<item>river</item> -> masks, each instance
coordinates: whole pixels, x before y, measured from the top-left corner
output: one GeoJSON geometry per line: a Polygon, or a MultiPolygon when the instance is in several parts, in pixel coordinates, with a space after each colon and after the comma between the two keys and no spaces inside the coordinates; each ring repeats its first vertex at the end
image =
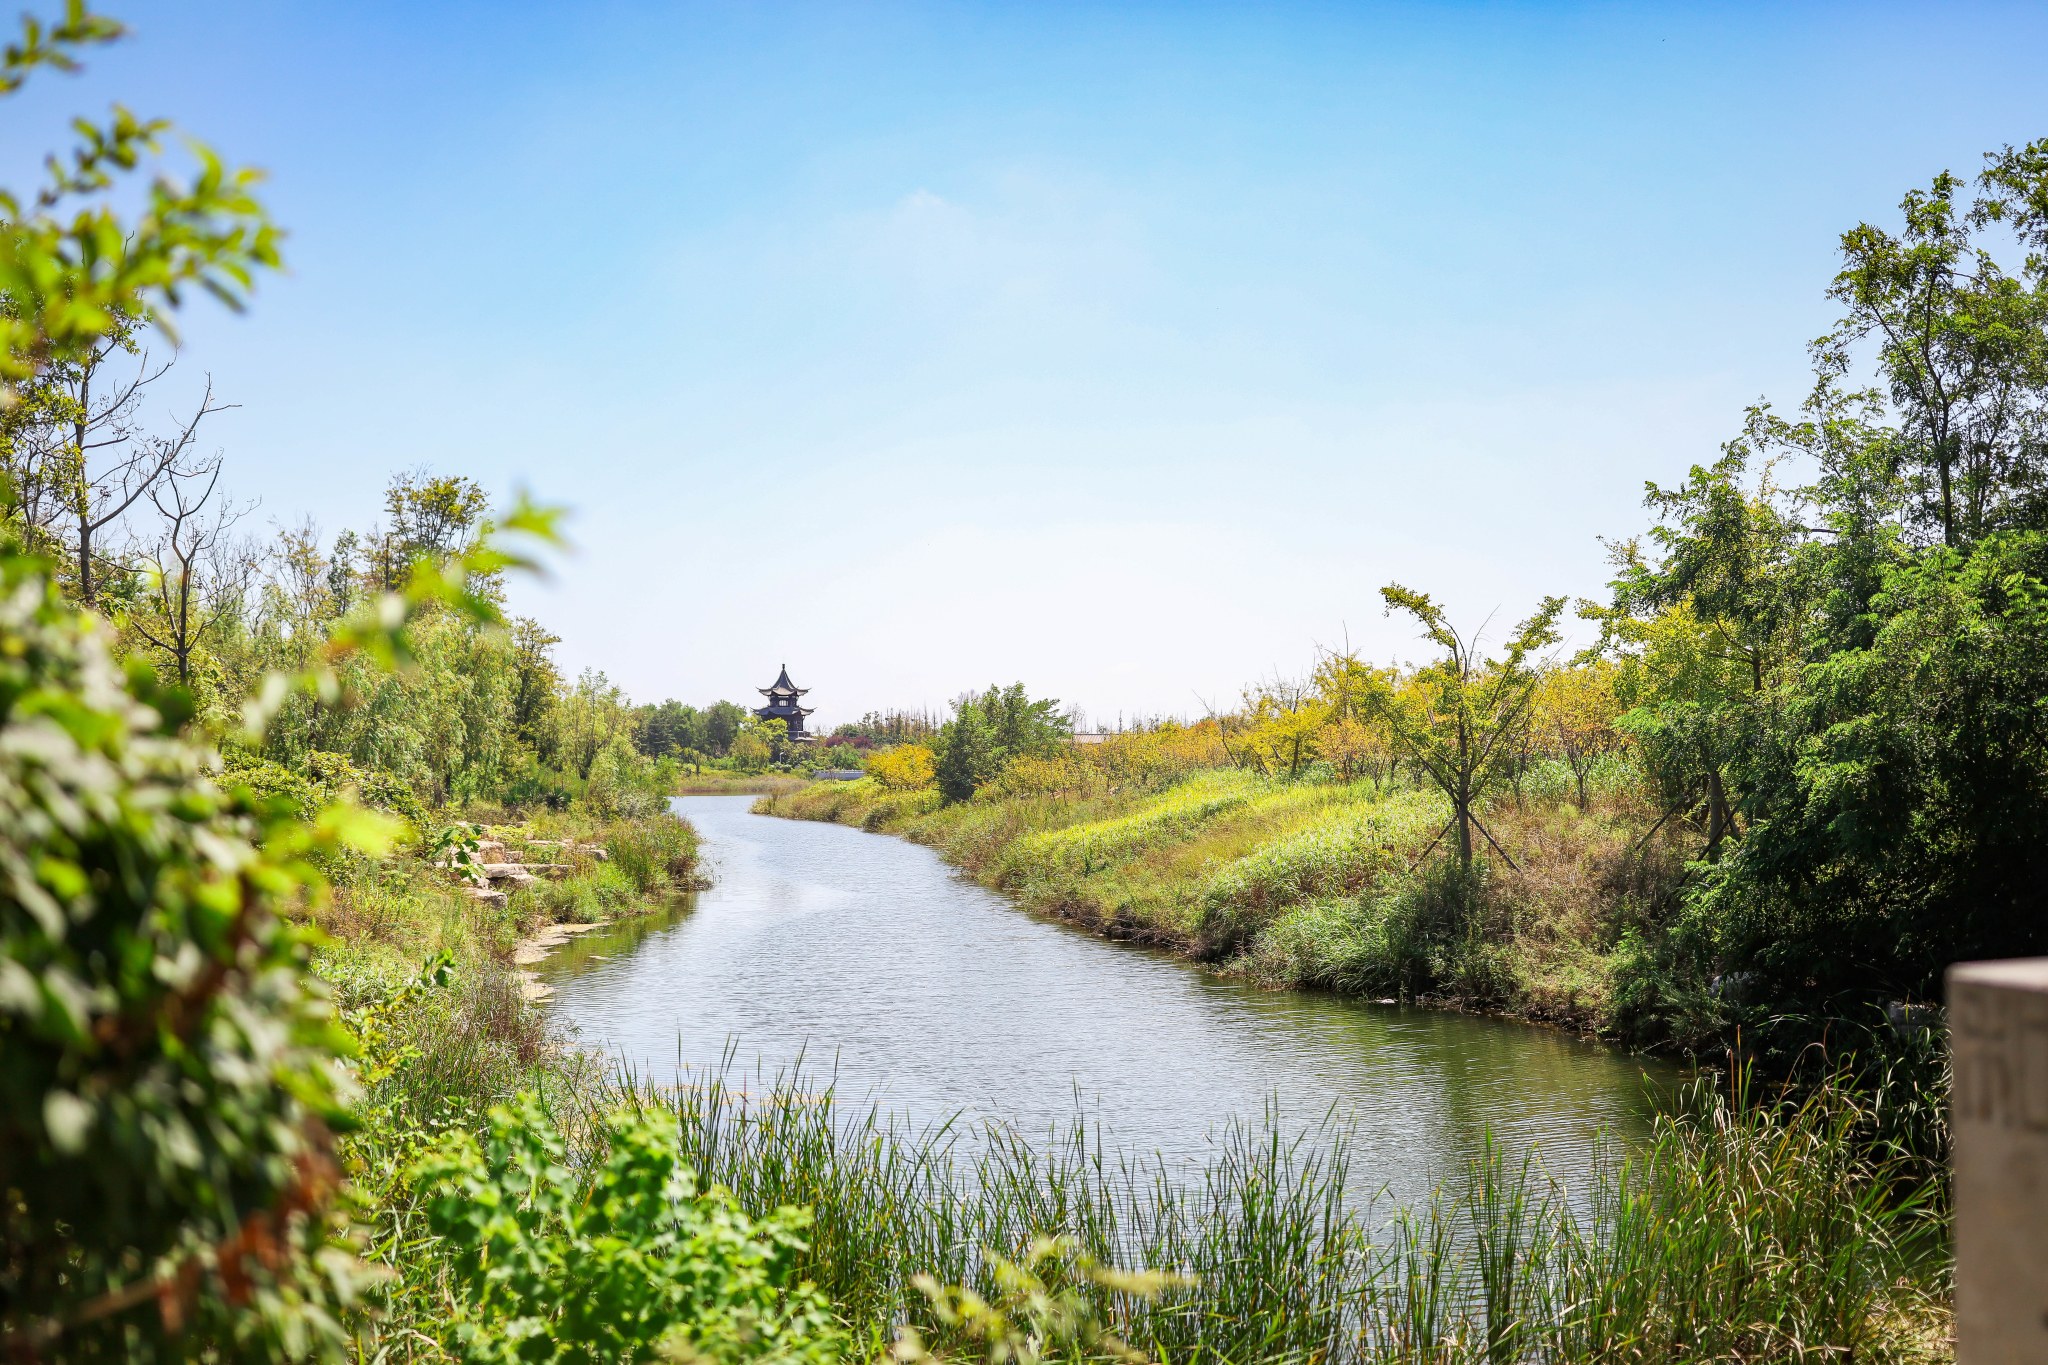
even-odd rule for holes
{"type": "Polygon", "coordinates": [[[814,1076],[836,1075],[839,1094],[926,1122],[955,1112],[1040,1133],[1085,1111],[1118,1145],[1178,1162],[1202,1162],[1216,1133],[1234,1117],[1260,1122],[1271,1104],[1294,1131],[1334,1112],[1355,1131],[1352,1189],[1412,1201],[1480,1150],[1489,1129],[1514,1151],[1534,1147],[1546,1167],[1577,1185],[1603,1134],[1628,1147],[1647,1132],[1655,1092],[1678,1079],[1672,1067],[1542,1028],[1427,1008],[1382,1005],[1318,993],[1259,991],[1151,949],[1110,942],[1031,914],[954,872],[929,848],[847,827],[750,815],[747,796],[676,797],[675,807],[699,828],[712,889],[680,898],[669,913],[620,922],[562,947],[540,970],[555,990],[551,1008],[589,1048],[600,1048],[659,1081],[717,1069],[730,1045],[738,1070],[773,1074],[801,1053],[814,1076]]]}

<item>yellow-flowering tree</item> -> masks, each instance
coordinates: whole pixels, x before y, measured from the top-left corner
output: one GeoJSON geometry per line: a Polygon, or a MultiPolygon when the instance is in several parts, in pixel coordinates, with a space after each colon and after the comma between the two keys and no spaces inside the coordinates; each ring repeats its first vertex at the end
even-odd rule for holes
{"type": "Polygon", "coordinates": [[[1623,710],[1615,690],[1617,666],[1610,660],[1593,659],[1546,671],[1537,690],[1535,729],[1539,743],[1556,744],[1556,752],[1573,774],[1580,809],[1588,805],[1587,778],[1596,761],[1624,746],[1626,735],[1616,724],[1623,710]]]}
{"type": "Polygon", "coordinates": [[[1392,777],[1399,760],[1385,718],[1386,704],[1398,679],[1395,669],[1374,666],[1361,660],[1355,652],[1330,650],[1320,659],[1312,682],[1324,707],[1324,726],[1316,741],[1321,757],[1338,768],[1347,781],[1369,774],[1377,785],[1392,777]]]}
{"type": "Polygon", "coordinates": [[[1295,776],[1320,757],[1319,743],[1331,710],[1309,685],[1279,680],[1246,690],[1242,716],[1243,736],[1238,753],[1265,773],[1295,776]]]}
{"type": "Polygon", "coordinates": [[[934,752],[925,745],[898,745],[875,754],[868,760],[867,773],[886,787],[896,790],[917,790],[930,786],[936,779],[936,764],[934,752]]]}

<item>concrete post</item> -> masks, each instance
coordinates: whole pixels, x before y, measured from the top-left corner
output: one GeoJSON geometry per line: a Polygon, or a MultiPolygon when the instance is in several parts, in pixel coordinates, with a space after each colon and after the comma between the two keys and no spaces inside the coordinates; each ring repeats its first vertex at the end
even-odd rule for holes
{"type": "Polygon", "coordinates": [[[1958,1365],[2017,1365],[2048,1361],[2048,958],[1955,964],[1946,975],[1953,1062],[1952,1135],[1953,1139],[1958,1365]]]}

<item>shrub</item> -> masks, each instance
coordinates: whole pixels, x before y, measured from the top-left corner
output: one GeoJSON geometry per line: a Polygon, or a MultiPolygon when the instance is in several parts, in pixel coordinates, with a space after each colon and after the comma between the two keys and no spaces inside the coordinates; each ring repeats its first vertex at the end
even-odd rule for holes
{"type": "Polygon", "coordinates": [[[845,1337],[822,1293],[790,1274],[810,1220],[808,1212],[787,1207],[753,1220],[721,1191],[703,1188],[677,1156],[675,1125],[626,1110],[611,1118],[602,1165],[581,1179],[568,1168],[564,1140],[534,1100],[491,1111],[489,1135],[481,1146],[466,1131],[449,1134],[413,1175],[429,1191],[428,1222],[451,1252],[449,1343],[465,1361],[637,1362],[655,1356],[702,1363],[768,1359],[790,1362],[836,1362],[845,1350],[845,1337]]]}
{"type": "Polygon", "coordinates": [[[1357,890],[1404,867],[1396,849],[1419,844],[1444,818],[1444,802],[1433,794],[1410,792],[1373,805],[1337,804],[1292,834],[1263,845],[1222,868],[1202,890],[1202,908],[1196,931],[1207,953],[1221,953],[1241,945],[1281,908],[1357,890]]]}
{"type": "Polygon", "coordinates": [[[858,771],[863,769],[868,757],[863,749],[836,738],[828,743],[811,745],[805,748],[797,766],[805,773],[814,773],[819,770],[858,771]]]}
{"type": "Polygon", "coordinates": [[[1092,795],[1102,787],[1101,767],[1085,763],[1069,755],[1048,758],[1024,756],[1012,761],[993,788],[999,795],[1010,798],[1040,797],[1058,795],[1092,795]]]}
{"type": "Polygon", "coordinates": [[[1100,782],[1113,788],[1134,787],[1160,791],[1196,771],[1229,766],[1231,761],[1216,720],[1205,720],[1187,728],[1169,721],[1155,729],[1118,733],[1097,744],[1076,747],[1070,756],[1072,763],[1094,770],[1100,782]]]}
{"type": "Polygon", "coordinates": [[[325,889],[303,854],[376,841],[362,818],[329,811],[318,828],[301,824],[297,802],[224,794],[202,774],[212,756],[179,736],[190,705],[137,664],[121,676],[97,627],[61,601],[41,562],[0,547],[0,1008],[0,1188],[6,1199],[0,1333],[45,1361],[180,1358],[202,1347],[219,1358],[339,1353],[343,1343],[335,1312],[350,1293],[349,1257],[326,1251],[325,1205],[337,1179],[328,1126],[343,1122],[344,1083],[333,1059],[342,1042],[307,971],[308,939],[279,913],[325,889]]]}
{"type": "Polygon", "coordinates": [[[884,786],[897,791],[912,791],[931,786],[936,778],[936,760],[932,749],[922,745],[899,745],[872,755],[867,761],[866,772],[884,786]]]}
{"type": "Polygon", "coordinates": [[[614,863],[609,862],[589,867],[562,881],[546,881],[521,896],[536,898],[545,911],[545,918],[552,922],[594,922],[610,918],[632,908],[639,893],[632,876],[614,863]]]}
{"type": "Polygon", "coordinates": [[[566,810],[577,793],[573,778],[551,771],[530,758],[527,767],[510,778],[501,789],[500,798],[506,805],[517,808],[538,807],[554,810],[566,810]]]}
{"type": "MultiPolygon", "coordinates": [[[[433,821],[411,786],[394,774],[359,766],[343,754],[315,750],[290,763],[273,762],[246,748],[233,745],[221,751],[217,773],[220,786],[243,790],[263,802],[281,802],[301,821],[312,822],[323,808],[338,800],[349,800],[385,812],[405,822],[415,835],[426,832],[433,821]]],[[[340,869],[328,866],[330,875],[340,869]]]]}
{"type": "Polygon", "coordinates": [[[594,814],[607,819],[643,820],[664,810],[676,779],[674,760],[654,761],[639,753],[624,734],[614,736],[593,760],[583,800],[594,814]]]}
{"type": "Polygon", "coordinates": [[[445,953],[420,979],[345,1018],[376,1055],[362,1077],[368,1096],[365,1112],[379,1121],[399,1112],[422,1118],[482,1111],[488,1105],[509,1099],[525,1085],[536,1062],[560,1045],[547,1017],[525,1001],[517,975],[499,963],[483,956],[455,967],[445,953]]]}

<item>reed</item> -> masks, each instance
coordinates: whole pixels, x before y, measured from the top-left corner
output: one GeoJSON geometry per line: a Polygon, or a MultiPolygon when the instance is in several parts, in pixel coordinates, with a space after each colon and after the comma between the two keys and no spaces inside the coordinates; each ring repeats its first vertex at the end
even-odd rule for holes
{"type": "Polygon", "coordinates": [[[687,1160],[757,1217],[792,1204],[816,1213],[803,1271],[832,1298],[858,1337],[879,1348],[907,1321],[940,1350],[958,1346],[909,1284],[920,1273],[994,1293],[990,1255],[1016,1258],[1038,1236],[1064,1234],[1101,1262],[1189,1276],[1191,1284],[1146,1300],[1089,1285],[1097,1309],[1125,1339],[1163,1361],[1564,1362],[1667,1360],[1908,1361],[1940,1347],[1944,1285],[1927,1267],[1942,1232],[1922,1189],[1855,1135],[1870,1122],[1864,1101],[1832,1081],[1794,1097],[1706,1091],[1662,1121],[1647,1151],[1606,1163],[1587,1190],[1569,1191],[1531,1158],[1514,1162],[1501,1150],[1448,1178],[1422,1207],[1388,1211],[1346,1193],[1359,1157],[1341,1126],[1327,1122],[1290,1136],[1276,1113],[1221,1133],[1214,1162],[1190,1177],[1159,1160],[1111,1150],[1084,1119],[1036,1143],[1008,1129],[943,1123],[920,1129],[840,1103],[829,1085],[813,1089],[800,1068],[741,1087],[721,1073],[681,1087],[658,1087],[630,1075],[584,1098],[590,1132],[617,1103],[673,1115],[687,1160]]]}

